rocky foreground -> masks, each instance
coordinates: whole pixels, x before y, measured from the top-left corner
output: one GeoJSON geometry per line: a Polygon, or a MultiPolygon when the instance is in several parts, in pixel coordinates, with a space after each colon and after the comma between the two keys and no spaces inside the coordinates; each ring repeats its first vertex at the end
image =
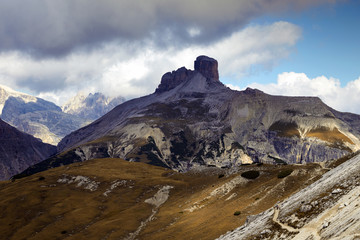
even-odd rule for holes
{"type": "Polygon", "coordinates": [[[291,196],[284,201],[277,204],[272,208],[258,215],[249,217],[244,225],[218,238],[220,240],[255,239],[296,239],[300,240],[307,239],[346,239],[351,240],[356,239],[360,239],[360,156],[358,155],[348,161],[324,174],[320,179],[304,189],[291,196]]]}

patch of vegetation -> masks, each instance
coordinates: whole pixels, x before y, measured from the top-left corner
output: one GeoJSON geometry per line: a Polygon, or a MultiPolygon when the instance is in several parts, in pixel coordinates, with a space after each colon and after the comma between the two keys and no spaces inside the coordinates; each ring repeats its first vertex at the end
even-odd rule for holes
{"type": "Polygon", "coordinates": [[[45,180],[45,177],[41,176],[40,176],[38,180],[41,181],[45,180]]]}
{"type": "Polygon", "coordinates": [[[292,116],[303,115],[303,113],[297,110],[291,109],[288,109],[284,110],[284,112],[292,116]]]}
{"type": "Polygon", "coordinates": [[[147,141],[147,143],[140,147],[138,154],[139,155],[145,154],[147,159],[147,160],[151,161],[149,163],[156,166],[159,166],[167,168],[169,166],[167,166],[161,161],[162,155],[156,144],[154,139],[152,136],[148,136],[147,141]]]}
{"type": "Polygon", "coordinates": [[[259,177],[260,173],[259,171],[250,170],[252,171],[247,171],[241,174],[241,176],[247,179],[257,179],[255,178],[259,177]]]}
{"type": "Polygon", "coordinates": [[[354,157],[358,155],[359,153],[360,155],[360,151],[359,151],[352,153],[338,159],[334,160],[332,160],[328,166],[330,168],[334,168],[349,160],[354,157]]]}
{"type": "Polygon", "coordinates": [[[277,121],[270,126],[269,131],[273,131],[277,133],[278,136],[283,137],[291,137],[295,136],[299,138],[300,138],[300,134],[298,130],[298,125],[294,122],[277,121]]]}
{"type": "Polygon", "coordinates": [[[277,177],[281,179],[282,178],[284,178],[290,175],[293,171],[292,169],[286,169],[282,170],[279,172],[277,177]]]}
{"type": "Polygon", "coordinates": [[[335,147],[339,147],[345,145],[342,143],[347,142],[351,144],[354,144],[351,139],[350,139],[342,133],[336,128],[335,128],[331,130],[330,128],[322,126],[312,130],[305,135],[308,137],[313,137],[332,143],[335,147]]]}
{"type": "Polygon", "coordinates": [[[233,142],[231,145],[231,150],[241,149],[241,150],[245,151],[245,149],[241,144],[237,142],[233,142]]]}
{"type": "Polygon", "coordinates": [[[71,149],[73,150],[70,150],[55,156],[53,156],[43,161],[32,166],[31,166],[22,172],[12,177],[12,180],[19,179],[47,170],[53,168],[78,162],[82,161],[81,157],[75,153],[76,149],[71,149]]]}
{"type": "Polygon", "coordinates": [[[148,111],[146,113],[147,115],[154,116],[161,116],[161,118],[166,119],[173,119],[181,117],[181,112],[180,110],[175,108],[172,104],[160,103],[153,103],[148,107],[148,111]]]}
{"type": "Polygon", "coordinates": [[[233,133],[231,126],[227,126],[229,127],[227,127],[222,131],[226,134],[227,133],[233,133]]]}
{"type": "Polygon", "coordinates": [[[241,213],[241,211],[235,211],[234,214],[234,216],[239,216],[241,213]]]}
{"type": "Polygon", "coordinates": [[[188,149],[188,141],[185,135],[185,132],[183,131],[178,132],[180,133],[173,134],[174,138],[174,140],[171,140],[171,145],[170,150],[172,154],[182,156],[186,156],[188,149]]]}
{"type": "Polygon", "coordinates": [[[325,113],[323,117],[326,118],[330,118],[335,119],[335,116],[334,115],[330,113],[326,113],[326,115],[325,113]]]}

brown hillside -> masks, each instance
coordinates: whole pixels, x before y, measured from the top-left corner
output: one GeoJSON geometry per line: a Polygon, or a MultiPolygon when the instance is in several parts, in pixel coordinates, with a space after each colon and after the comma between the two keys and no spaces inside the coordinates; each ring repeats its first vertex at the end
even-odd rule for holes
{"type": "Polygon", "coordinates": [[[229,175],[226,170],[213,168],[200,172],[177,173],[171,170],[140,163],[129,162],[119,159],[98,159],[52,169],[35,175],[11,182],[0,182],[0,239],[136,239],[213,239],[243,224],[247,216],[259,213],[271,207],[278,201],[283,199],[314,181],[324,172],[318,165],[288,166],[275,166],[261,165],[242,166],[236,173],[229,175]],[[156,195],[163,186],[173,186],[169,191],[169,198],[158,208],[144,201],[156,195]],[[254,180],[249,180],[240,176],[244,171],[260,171],[260,176],[254,180]],[[281,179],[277,177],[282,168],[293,169],[293,174],[281,179]],[[154,213],[153,217],[135,234],[140,225],[154,213]],[[240,211],[240,215],[234,216],[235,211],[240,211]],[[114,188],[110,192],[111,184],[114,188]],[[81,184],[80,179],[84,180],[81,184]]]}

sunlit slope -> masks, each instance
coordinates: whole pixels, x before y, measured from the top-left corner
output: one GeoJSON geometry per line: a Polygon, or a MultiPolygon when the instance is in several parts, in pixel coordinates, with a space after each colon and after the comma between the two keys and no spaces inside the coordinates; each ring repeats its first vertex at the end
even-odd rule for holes
{"type": "Polygon", "coordinates": [[[229,174],[223,169],[212,168],[202,171],[183,173],[177,173],[171,170],[142,163],[129,162],[119,159],[98,159],[59,167],[24,178],[0,183],[0,233],[1,239],[182,239],[213,239],[243,224],[247,216],[259,213],[271,207],[278,201],[283,199],[317,179],[325,171],[319,165],[291,166],[282,166],[258,165],[243,166],[229,174]],[[259,172],[259,177],[253,180],[242,177],[241,174],[250,170],[259,172]],[[284,178],[278,178],[279,173],[285,170],[293,170],[291,174],[284,178]],[[241,212],[237,216],[233,215],[237,211],[241,212]]]}

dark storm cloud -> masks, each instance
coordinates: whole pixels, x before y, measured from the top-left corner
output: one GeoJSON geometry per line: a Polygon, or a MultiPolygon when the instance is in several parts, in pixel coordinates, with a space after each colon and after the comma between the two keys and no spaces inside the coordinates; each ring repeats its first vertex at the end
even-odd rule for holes
{"type": "Polygon", "coordinates": [[[98,47],[102,44],[113,41],[125,44],[151,43],[158,47],[167,47],[179,44],[183,47],[189,44],[205,44],[213,42],[237,30],[254,18],[266,14],[275,14],[290,10],[298,10],[318,4],[334,2],[334,0],[245,0],[186,0],[180,1],[170,0],[27,0],[0,0],[0,52],[15,50],[26,52],[34,56],[55,57],[64,56],[75,50],[98,47]]]}

